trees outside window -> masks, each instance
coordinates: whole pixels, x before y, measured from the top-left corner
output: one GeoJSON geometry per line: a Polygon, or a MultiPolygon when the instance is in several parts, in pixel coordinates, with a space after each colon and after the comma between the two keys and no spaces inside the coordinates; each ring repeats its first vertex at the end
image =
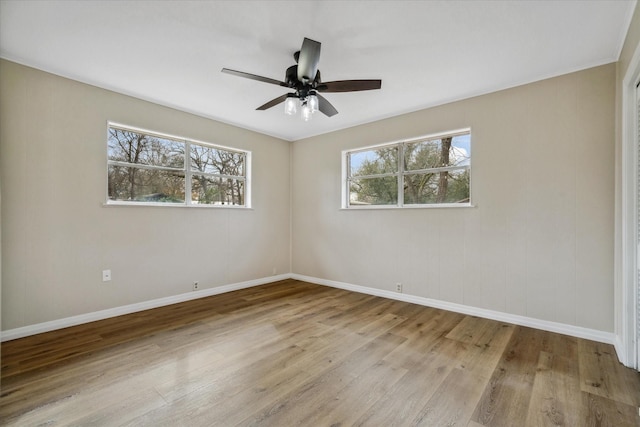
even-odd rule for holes
{"type": "Polygon", "coordinates": [[[108,127],[108,203],[123,204],[167,204],[190,205],[247,206],[247,175],[249,152],[229,149],[191,140],[171,137],[117,125],[111,124],[108,127]]]}
{"type": "Polygon", "coordinates": [[[345,207],[372,206],[392,206],[457,205],[470,203],[470,130],[465,130],[449,134],[432,137],[426,137],[411,141],[389,144],[372,148],[345,152],[347,169],[345,187],[345,207]]]}

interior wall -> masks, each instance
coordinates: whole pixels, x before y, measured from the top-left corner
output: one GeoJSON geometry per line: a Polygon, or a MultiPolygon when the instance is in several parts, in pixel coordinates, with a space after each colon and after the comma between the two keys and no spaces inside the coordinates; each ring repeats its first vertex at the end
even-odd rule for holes
{"type": "Polygon", "coordinates": [[[290,272],[289,248],[290,240],[290,143],[284,141],[91,86],[2,60],[0,64],[0,164],[2,236],[2,328],[6,330],[121,306],[191,292],[193,281],[199,281],[201,289],[257,279],[290,272]],[[251,151],[253,160],[252,177],[252,209],[105,206],[107,182],[106,165],[106,128],[108,120],[139,127],[251,151]],[[102,269],[111,269],[113,281],[102,283],[102,269]]]}
{"type": "Polygon", "coordinates": [[[614,124],[616,66],[611,64],[299,141],[292,147],[292,271],[296,274],[391,291],[401,282],[405,293],[418,296],[609,332],[613,331],[614,124]],[[341,151],[466,127],[472,129],[472,208],[341,210],[341,151]]]}

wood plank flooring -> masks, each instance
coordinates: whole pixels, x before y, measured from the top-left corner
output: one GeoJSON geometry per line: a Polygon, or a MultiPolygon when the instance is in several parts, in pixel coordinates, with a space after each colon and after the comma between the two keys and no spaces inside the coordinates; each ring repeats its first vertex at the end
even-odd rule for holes
{"type": "Polygon", "coordinates": [[[284,281],[101,321],[2,343],[1,356],[0,424],[16,426],[62,425],[85,426],[430,426],[640,426],[640,374],[619,364],[612,347],[604,344],[377,297],[291,280],[284,281]]]}

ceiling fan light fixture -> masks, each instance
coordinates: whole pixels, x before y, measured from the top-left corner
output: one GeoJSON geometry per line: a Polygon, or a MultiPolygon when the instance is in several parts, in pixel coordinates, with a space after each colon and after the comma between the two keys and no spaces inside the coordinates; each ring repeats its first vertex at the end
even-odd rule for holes
{"type": "Polygon", "coordinates": [[[297,113],[297,109],[298,99],[294,94],[289,94],[286,99],[285,102],[285,114],[288,115],[294,115],[297,113]]]}

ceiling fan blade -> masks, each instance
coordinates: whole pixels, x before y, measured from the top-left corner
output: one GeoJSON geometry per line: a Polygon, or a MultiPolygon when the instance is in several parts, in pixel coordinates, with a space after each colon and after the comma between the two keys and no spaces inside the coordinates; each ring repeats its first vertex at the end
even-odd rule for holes
{"type": "Polygon", "coordinates": [[[306,84],[313,81],[316,76],[320,54],[321,43],[304,37],[298,60],[297,76],[299,81],[306,84]]]}
{"type": "Polygon", "coordinates": [[[342,92],[347,92],[362,91],[380,89],[382,84],[381,80],[341,80],[343,81],[322,82],[317,86],[316,90],[323,92],[333,93],[342,92]]]}
{"type": "Polygon", "coordinates": [[[224,74],[225,73],[237,76],[254,80],[258,81],[272,84],[285,87],[290,87],[286,83],[273,79],[261,76],[240,71],[233,70],[225,68],[221,70],[224,74]]]}
{"type": "Polygon", "coordinates": [[[272,100],[257,108],[255,109],[258,110],[265,110],[275,106],[283,102],[287,99],[288,95],[289,94],[285,94],[272,100]]]}
{"type": "Polygon", "coordinates": [[[338,114],[338,112],[332,104],[325,98],[319,94],[315,94],[318,98],[319,102],[319,110],[324,114],[329,117],[331,117],[337,114],[338,114]]]}

